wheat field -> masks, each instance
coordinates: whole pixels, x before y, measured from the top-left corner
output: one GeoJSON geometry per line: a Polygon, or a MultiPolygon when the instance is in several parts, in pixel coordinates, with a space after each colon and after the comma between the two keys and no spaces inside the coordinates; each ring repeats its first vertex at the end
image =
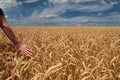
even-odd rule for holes
{"type": "Polygon", "coordinates": [[[22,43],[26,44],[32,49],[34,53],[32,57],[27,57],[23,56],[18,52],[14,46],[8,39],[2,31],[1,29],[0,32],[0,80],[120,80],[120,28],[118,27],[12,27],[13,30],[16,35],[16,36],[22,43]]]}

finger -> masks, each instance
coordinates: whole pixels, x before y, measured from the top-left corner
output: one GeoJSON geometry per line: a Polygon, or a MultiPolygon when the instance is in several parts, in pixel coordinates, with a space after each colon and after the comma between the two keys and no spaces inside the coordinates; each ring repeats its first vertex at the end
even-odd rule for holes
{"type": "Polygon", "coordinates": [[[20,54],[27,56],[31,56],[29,52],[30,51],[25,50],[20,52],[22,53],[20,54]]]}
{"type": "Polygon", "coordinates": [[[29,56],[32,56],[32,53],[29,51],[24,52],[29,56]]]}
{"type": "Polygon", "coordinates": [[[32,52],[32,50],[28,48],[26,48],[26,50],[32,52]]]}
{"type": "Polygon", "coordinates": [[[31,50],[27,49],[26,52],[30,54],[31,56],[33,52],[31,50]]]}
{"type": "Polygon", "coordinates": [[[25,56],[27,56],[31,57],[30,53],[29,55],[28,52],[25,52],[25,56]]]}
{"type": "Polygon", "coordinates": [[[30,54],[30,52],[25,53],[29,56],[33,56],[30,54]]]}
{"type": "Polygon", "coordinates": [[[21,54],[26,56],[28,55],[24,52],[21,52],[21,54]]]}
{"type": "Polygon", "coordinates": [[[27,50],[32,56],[33,52],[31,49],[27,49],[27,50]]]}

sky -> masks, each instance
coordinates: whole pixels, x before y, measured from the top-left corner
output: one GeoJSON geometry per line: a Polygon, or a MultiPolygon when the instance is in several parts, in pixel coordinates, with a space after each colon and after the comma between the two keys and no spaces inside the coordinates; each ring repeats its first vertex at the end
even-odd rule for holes
{"type": "Polygon", "coordinates": [[[0,0],[0,8],[2,8],[5,14],[5,16],[7,20],[10,25],[19,26],[98,26],[119,26],[120,24],[120,0],[0,0]]]}

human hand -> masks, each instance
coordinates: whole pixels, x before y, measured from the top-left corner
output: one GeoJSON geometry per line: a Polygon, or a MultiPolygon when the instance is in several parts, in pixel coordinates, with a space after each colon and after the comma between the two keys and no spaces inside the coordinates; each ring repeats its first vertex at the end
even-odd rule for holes
{"type": "Polygon", "coordinates": [[[28,46],[21,44],[19,46],[18,44],[18,49],[22,55],[28,56],[32,56],[33,53],[31,49],[29,48],[28,47],[28,46]]]}

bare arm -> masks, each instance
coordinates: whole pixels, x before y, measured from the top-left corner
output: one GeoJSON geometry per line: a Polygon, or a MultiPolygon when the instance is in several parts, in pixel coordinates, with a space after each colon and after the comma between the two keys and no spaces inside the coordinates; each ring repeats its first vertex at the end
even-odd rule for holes
{"type": "Polygon", "coordinates": [[[12,30],[9,25],[8,25],[6,20],[5,19],[5,18],[0,15],[0,19],[2,19],[3,23],[1,26],[1,28],[7,36],[13,43],[17,48],[19,48],[17,47],[21,44],[20,43],[15,36],[12,30]]]}
{"type": "Polygon", "coordinates": [[[27,56],[31,56],[32,54],[32,52],[27,46],[20,43],[15,36],[12,30],[8,24],[4,16],[0,15],[0,26],[1,28],[7,36],[13,43],[16,47],[21,53],[22,54],[27,56]]]}

